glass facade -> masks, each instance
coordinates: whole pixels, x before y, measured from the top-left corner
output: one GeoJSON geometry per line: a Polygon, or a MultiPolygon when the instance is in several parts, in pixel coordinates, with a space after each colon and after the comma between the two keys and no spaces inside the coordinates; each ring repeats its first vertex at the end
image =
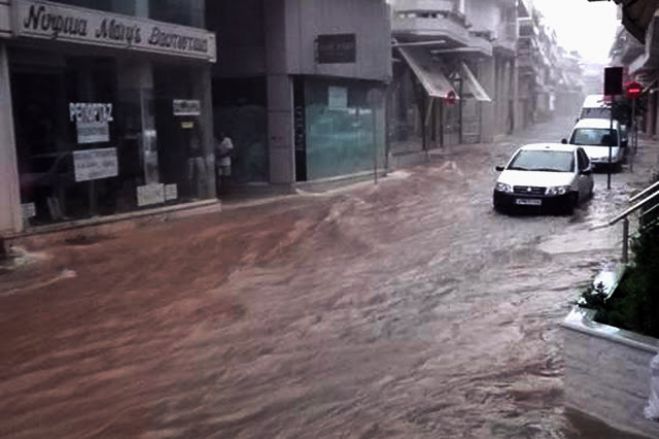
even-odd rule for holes
{"type": "Polygon", "coordinates": [[[44,51],[22,47],[10,50],[9,56],[21,198],[26,225],[35,226],[108,215],[214,197],[213,161],[205,113],[203,77],[208,74],[207,68],[198,66],[157,65],[142,59],[92,55],[93,49],[73,54],[55,50],[44,51]]]}
{"type": "Polygon", "coordinates": [[[318,79],[305,80],[304,94],[305,108],[305,118],[306,179],[313,180],[352,174],[373,169],[376,155],[380,167],[383,167],[385,138],[384,121],[384,102],[380,103],[373,109],[367,101],[367,94],[372,87],[367,82],[351,81],[333,81],[318,79]]]}

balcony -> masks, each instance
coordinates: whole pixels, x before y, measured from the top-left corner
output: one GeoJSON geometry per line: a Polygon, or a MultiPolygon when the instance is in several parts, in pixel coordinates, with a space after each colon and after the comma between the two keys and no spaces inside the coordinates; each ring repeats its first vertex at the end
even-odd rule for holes
{"type": "Polygon", "coordinates": [[[518,39],[519,28],[517,22],[511,23],[503,23],[499,28],[494,45],[495,50],[501,51],[512,55],[516,52],[518,39]]]}
{"type": "Polygon", "coordinates": [[[529,18],[520,18],[519,21],[519,38],[538,38],[540,35],[540,31],[537,25],[533,19],[529,18]]]}
{"type": "Polygon", "coordinates": [[[402,41],[419,41],[437,39],[446,39],[449,46],[467,46],[470,41],[470,36],[465,24],[464,16],[459,13],[457,0],[398,0],[394,6],[394,14],[392,24],[392,31],[395,37],[402,41]]]}

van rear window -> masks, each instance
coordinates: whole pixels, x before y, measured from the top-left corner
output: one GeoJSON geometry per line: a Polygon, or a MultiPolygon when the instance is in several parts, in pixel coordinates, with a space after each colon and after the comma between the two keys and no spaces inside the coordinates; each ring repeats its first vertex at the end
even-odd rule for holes
{"type": "Polygon", "coordinates": [[[581,118],[610,119],[611,112],[609,108],[582,108],[581,118]]]}

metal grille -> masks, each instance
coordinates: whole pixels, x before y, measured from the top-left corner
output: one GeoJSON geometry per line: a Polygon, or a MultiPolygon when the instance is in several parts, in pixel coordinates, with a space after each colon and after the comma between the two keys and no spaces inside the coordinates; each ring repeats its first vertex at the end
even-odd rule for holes
{"type": "Polygon", "coordinates": [[[518,194],[537,195],[544,195],[546,192],[546,188],[542,187],[524,186],[514,186],[514,193],[518,194]]]}

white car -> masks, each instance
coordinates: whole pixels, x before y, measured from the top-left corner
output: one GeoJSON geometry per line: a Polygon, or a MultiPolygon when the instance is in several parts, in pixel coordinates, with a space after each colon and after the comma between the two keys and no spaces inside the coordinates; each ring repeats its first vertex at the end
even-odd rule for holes
{"type": "Polygon", "coordinates": [[[501,211],[515,207],[530,206],[571,213],[579,203],[592,197],[594,185],[590,161],[583,148],[575,145],[539,143],[524,146],[517,150],[506,166],[495,168],[501,173],[496,183],[493,196],[493,203],[496,210],[501,211]]]}
{"type": "Polygon", "coordinates": [[[619,121],[613,121],[613,129],[611,126],[611,121],[604,119],[582,119],[574,126],[569,142],[570,144],[582,147],[590,159],[593,165],[597,167],[610,165],[619,168],[624,160],[625,150],[622,143],[619,121]],[[609,153],[611,153],[610,162],[609,161],[609,153]]]}

